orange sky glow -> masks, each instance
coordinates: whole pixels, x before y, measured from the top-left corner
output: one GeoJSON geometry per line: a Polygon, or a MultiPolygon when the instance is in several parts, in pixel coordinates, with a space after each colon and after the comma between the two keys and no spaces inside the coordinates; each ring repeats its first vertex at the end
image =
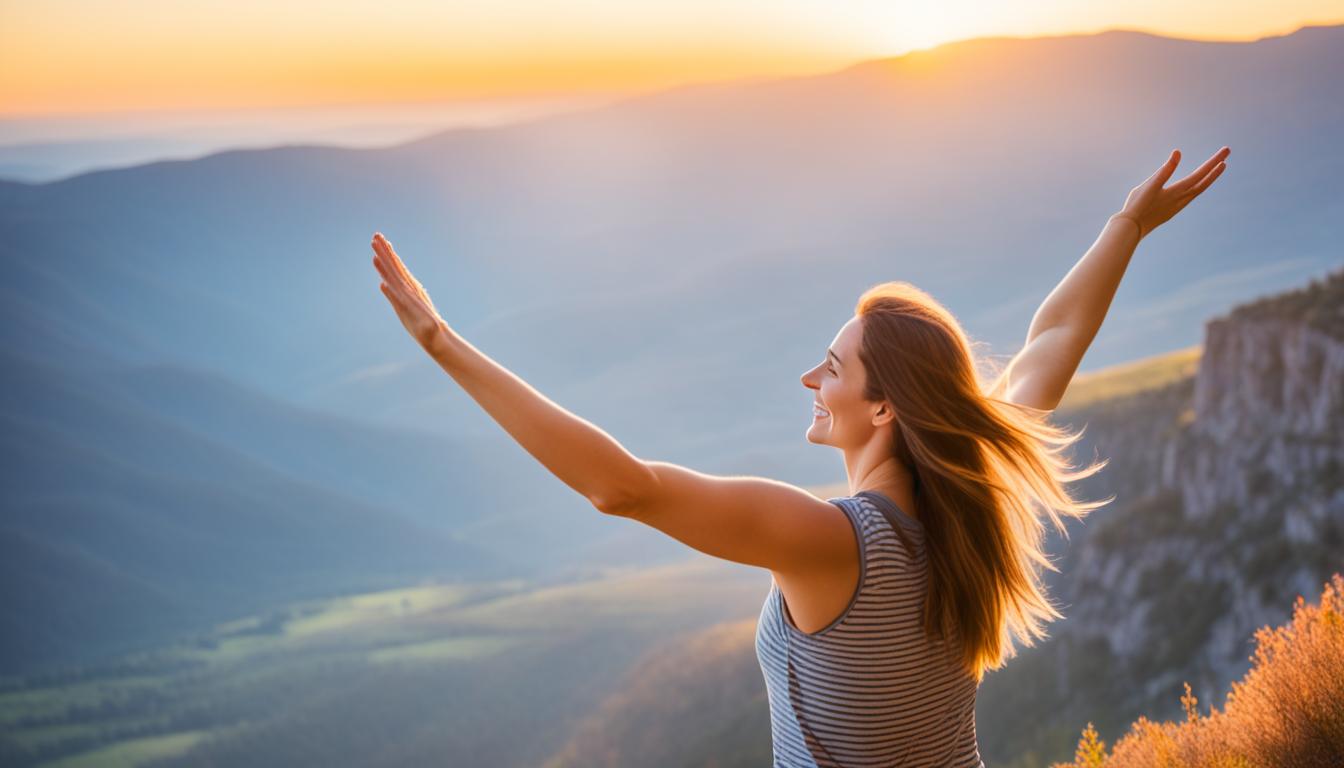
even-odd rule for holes
{"type": "Polygon", "coordinates": [[[1205,0],[1141,0],[1123,5],[1077,0],[1039,0],[1009,4],[952,0],[937,4],[875,0],[852,0],[842,12],[822,0],[655,1],[579,0],[562,4],[506,0],[484,3],[387,0],[377,5],[346,0],[271,2],[252,0],[127,0],[117,3],[88,0],[47,0],[29,3],[0,1],[0,117],[99,113],[162,109],[220,109],[337,104],[404,103],[649,90],[689,82],[812,73],[960,39],[993,35],[1028,36],[1082,33],[1121,28],[1196,39],[1247,40],[1290,32],[1303,25],[1344,22],[1340,0],[1290,0],[1254,3],[1205,0]]]}

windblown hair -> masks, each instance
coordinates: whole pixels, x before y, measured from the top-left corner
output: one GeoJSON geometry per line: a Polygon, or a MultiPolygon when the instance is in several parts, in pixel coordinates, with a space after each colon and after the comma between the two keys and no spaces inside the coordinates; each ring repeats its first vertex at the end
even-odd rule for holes
{"type": "Polygon", "coordinates": [[[971,343],[953,315],[924,291],[900,281],[877,284],[862,293],[855,310],[863,329],[860,358],[867,374],[865,399],[890,402],[895,411],[893,454],[911,471],[919,520],[924,529],[930,576],[922,623],[930,638],[952,638],[959,642],[962,662],[977,681],[1015,654],[1013,637],[1028,647],[1047,635],[1043,625],[1063,616],[1046,595],[1040,569],[1058,570],[1043,550],[1042,510],[1067,539],[1063,516],[1079,518],[1115,499],[1083,503],[1072,498],[1063,484],[1093,475],[1109,462],[1103,461],[1078,470],[1061,456],[1085,431],[1070,432],[1047,422],[1049,412],[1001,398],[1004,381],[995,371],[982,380],[971,343]]]}

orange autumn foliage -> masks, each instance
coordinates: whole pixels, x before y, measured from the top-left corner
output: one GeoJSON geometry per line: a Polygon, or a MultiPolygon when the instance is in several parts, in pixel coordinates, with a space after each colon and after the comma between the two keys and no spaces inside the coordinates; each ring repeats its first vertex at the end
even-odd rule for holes
{"type": "Polygon", "coordinates": [[[1089,723],[1078,746],[1074,762],[1057,764],[1052,768],[1255,768],[1283,766],[1307,768],[1344,766],[1344,578],[1337,572],[1326,585],[1319,605],[1308,605],[1299,595],[1289,624],[1277,628],[1264,627],[1255,632],[1256,648],[1251,668],[1240,682],[1233,682],[1223,712],[1212,709],[1202,717],[1188,684],[1181,700],[1187,714],[1184,723],[1154,722],[1141,716],[1108,754],[1089,723]]]}

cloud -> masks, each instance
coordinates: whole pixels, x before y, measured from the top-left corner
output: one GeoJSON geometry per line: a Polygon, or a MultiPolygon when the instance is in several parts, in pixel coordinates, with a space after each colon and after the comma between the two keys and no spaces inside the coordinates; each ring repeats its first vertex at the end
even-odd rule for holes
{"type": "Polygon", "coordinates": [[[1143,306],[1127,311],[1126,316],[1132,320],[1147,320],[1159,323],[1176,313],[1212,306],[1218,312],[1232,302],[1240,303],[1252,299],[1246,289],[1255,285],[1258,294],[1274,292],[1269,278],[1289,274],[1293,275],[1294,283],[1319,266],[1316,260],[1309,258],[1293,258],[1222,273],[1203,278],[1180,288],[1143,306]]]}
{"type": "Polygon", "coordinates": [[[406,369],[411,365],[410,361],[382,363],[365,367],[354,371],[340,378],[338,382],[342,384],[353,383],[373,379],[391,377],[406,369]]]}

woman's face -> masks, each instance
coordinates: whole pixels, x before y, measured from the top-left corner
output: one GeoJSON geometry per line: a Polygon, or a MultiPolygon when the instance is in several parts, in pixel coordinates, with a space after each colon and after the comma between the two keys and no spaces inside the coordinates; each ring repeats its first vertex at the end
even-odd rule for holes
{"type": "Polygon", "coordinates": [[[874,430],[872,419],[875,404],[865,401],[862,396],[866,375],[858,354],[862,337],[861,319],[856,316],[843,326],[826,352],[823,361],[800,377],[803,385],[813,391],[814,413],[806,436],[809,442],[843,448],[847,446],[860,446],[866,443],[874,430]]]}

